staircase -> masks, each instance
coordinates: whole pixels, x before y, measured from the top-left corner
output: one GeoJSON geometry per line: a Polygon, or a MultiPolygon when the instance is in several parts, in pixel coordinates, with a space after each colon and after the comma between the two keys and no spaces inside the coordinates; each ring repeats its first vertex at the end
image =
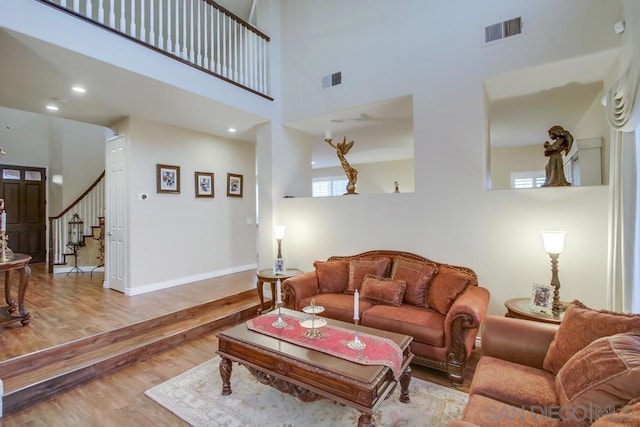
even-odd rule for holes
{"type": "Polygon", "coordinates": [[[218,300],[206,302],[199,305],[114,330],[100,333],[63,344],[0,362],[0,376],[4,383],[3,405],[5,414],[19,411],[33,404],[81,384],[101,377],[150,357],[155,354],[223,327],[238,323],[255,316],[258,306],[255,296],[255,290],[249,290],[218,300]]]}

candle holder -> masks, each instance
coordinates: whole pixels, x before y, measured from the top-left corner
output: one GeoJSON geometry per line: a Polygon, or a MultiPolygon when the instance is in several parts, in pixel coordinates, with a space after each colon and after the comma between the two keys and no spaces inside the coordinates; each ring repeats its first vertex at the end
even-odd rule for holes
{"type": "Polygon", "coordinates": [[[360,340],[359,336],[358,327],[358,320],[360,319],[354,319],[355,329],[354,339],[347,344],[350,349],[357,350],[362,350],[366,348],[366,344],[360,340]]]}
{"type": "Polygon", "coordinates": [[[311,300],[311,305],[303,308],[303,312],[313,315],[310,319],[305,319],[300,322],[301,326],[307,329],[304,334],[305,337],[311,339],[318,339],[322,338],[322,332],[319,328],[327,325],[326,319],[322,318],[318,318],[316,315],[323,312],[325,307],[316,305],[314,299],[311,300]]]}
{"type": "Polygon", "coordinates": [[[287,322],[282,318],[281,311],[281,302],[278,302],[277,305],[278,311],[278,315],[277,320],[272,323],[273,328],[281,329],[287,326],[287,322]]]}

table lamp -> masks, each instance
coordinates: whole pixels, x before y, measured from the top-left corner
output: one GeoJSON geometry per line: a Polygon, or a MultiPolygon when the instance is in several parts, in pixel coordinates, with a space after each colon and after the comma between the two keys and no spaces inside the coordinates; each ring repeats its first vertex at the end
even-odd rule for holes
{"type": "Polygon", "coordinates": [[[565,232],[563,231],[543,231],[542,233],[544,248],[551,258],[552,274],[550,285],[554,287],[554,294],[552,308],[552,313],[555,317],[560,314],[562,307],[559,296],[560,282],[558,276],[558,259],[564,248],[565,232]]]}

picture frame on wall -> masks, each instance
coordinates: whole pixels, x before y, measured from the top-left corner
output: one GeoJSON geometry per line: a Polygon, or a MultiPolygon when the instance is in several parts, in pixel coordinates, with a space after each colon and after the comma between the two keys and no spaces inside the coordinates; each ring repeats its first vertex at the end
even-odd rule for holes
{"type": "Polygon", "coordinates": [[[552,308],[554,291],[553,286],[544,284],[539,284],[535,283],[533,284],[531,300],[529,306],[530,310],[534,312],[550,314],[552,312],[552,308]]]}
{"type": "Polygon", "coordinates": [[[243,175],[239,174],[227,173],[227,197],[243,197],[243,175]]]}
{"type": "Polygon", "coordinates": [[[180,166],[157,164],[157,193],[169,193],[180,194],[180,166]]]}
{"type": "Polygon", "coordinates": [[[199,172],[197,171],[194,173],[195,177],[195,198],[214,198],[214,174],[207,172],[199,172]]]}

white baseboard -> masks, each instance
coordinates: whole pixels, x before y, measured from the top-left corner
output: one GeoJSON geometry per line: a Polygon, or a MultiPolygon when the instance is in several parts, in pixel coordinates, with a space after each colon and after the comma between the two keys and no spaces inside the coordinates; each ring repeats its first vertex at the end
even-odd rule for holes
{"type": "MultiPolygon", "coordinates": [[[[68,273],[75,268],[73,266],[63,265],[65,266],[54,266],[53,274],[59,274],[68,273]]],[[[91,273],[92,269],[95,272],[104,272],[104,267],[98,267],[89,265],[91,266],[77,266],[81,271],[85,273],[91,273]]],[[[74,271],[74,273],[81,274],[80,272],[74,271]]]]}
{"type": "Polygon", "coordinates": [[[169,288],[194,282],[208,279],[227,275],[244,271],[253,270],[257,270],[257,264],[250,264],[248,265],[228,268],[196,275],[183,277],[167,281],[131,288],[125,289],[125,295],[130,296],[138,295],[146,293],[169,288]]]}

